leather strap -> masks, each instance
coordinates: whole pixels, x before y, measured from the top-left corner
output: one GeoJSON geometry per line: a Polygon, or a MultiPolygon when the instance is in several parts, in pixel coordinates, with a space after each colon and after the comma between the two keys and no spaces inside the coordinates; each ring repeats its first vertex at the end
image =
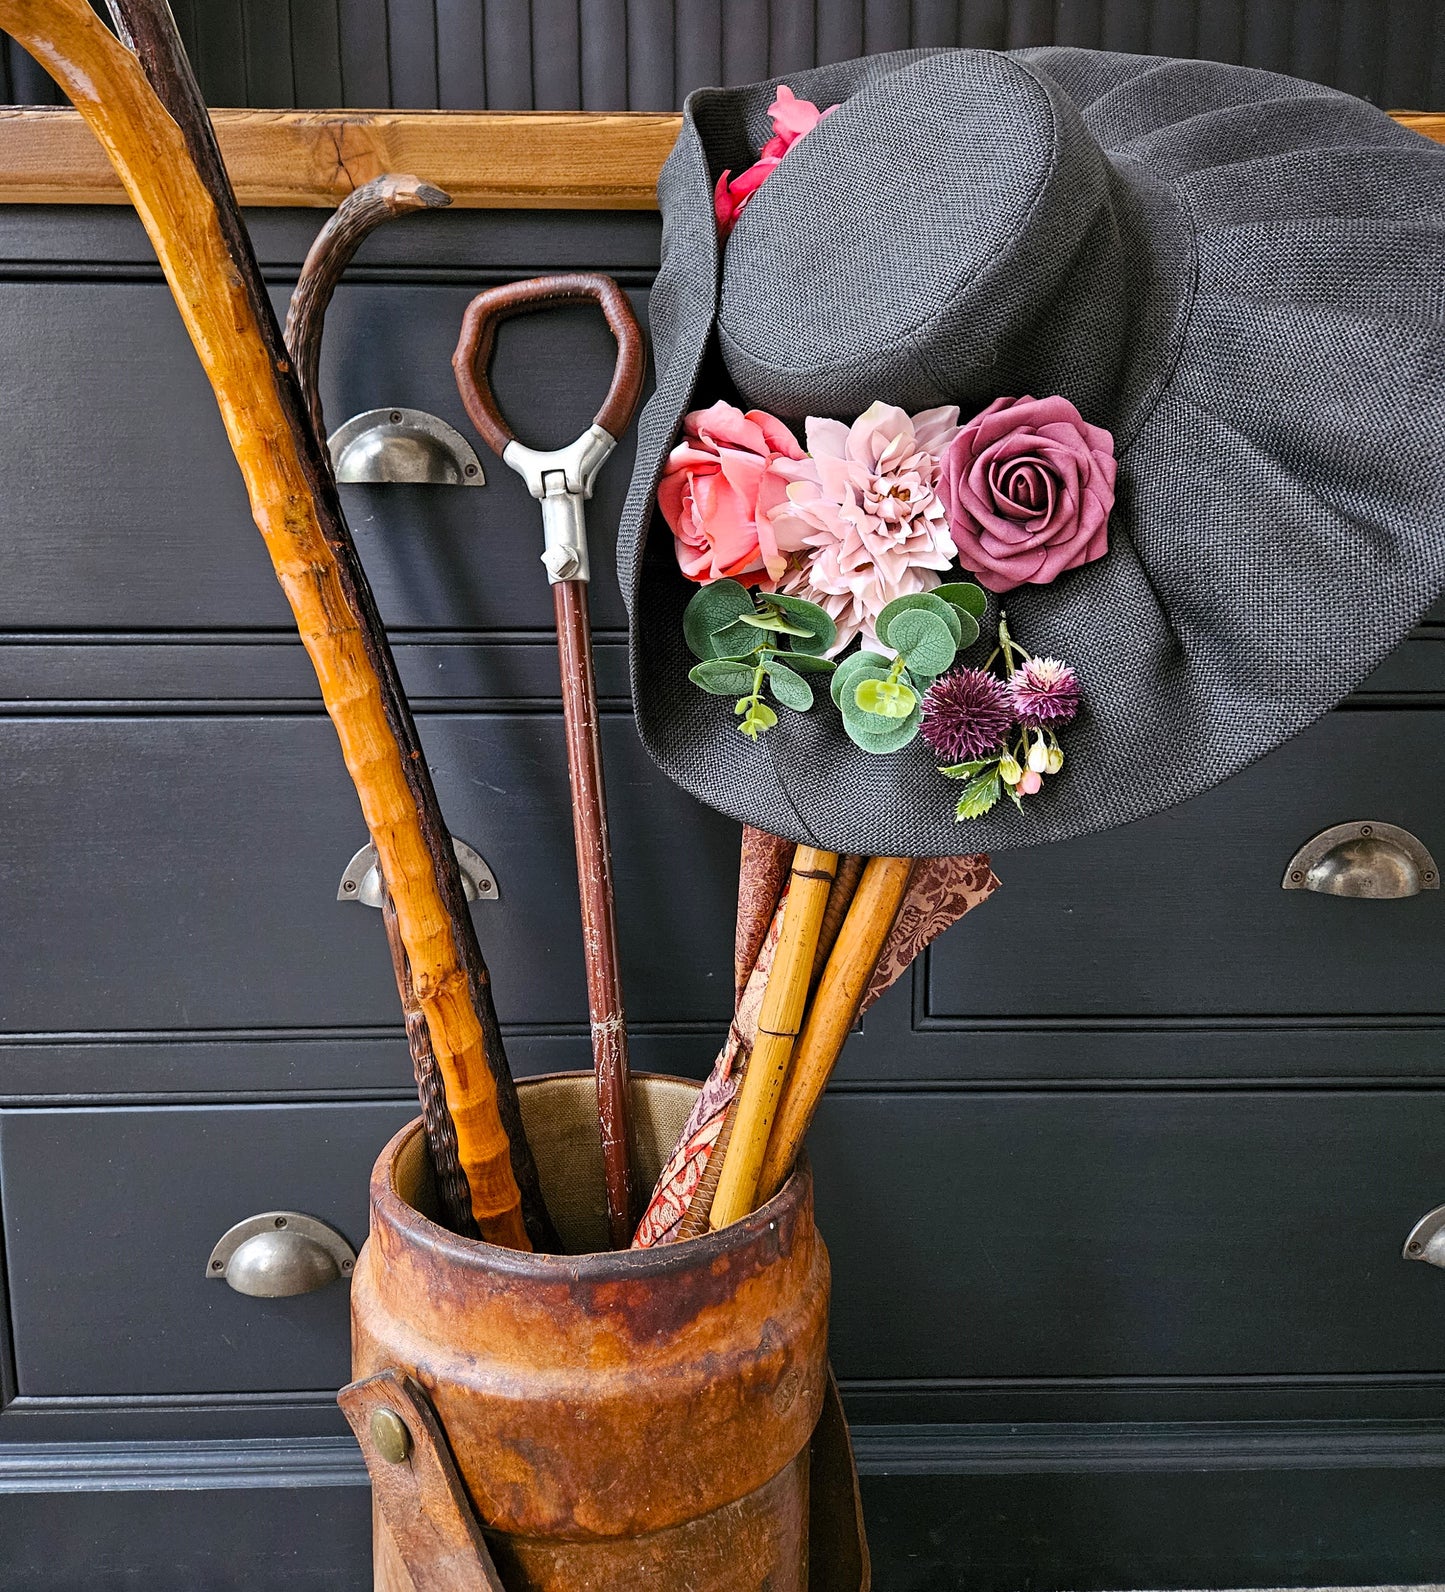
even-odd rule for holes
{"type": "Polygon", "coordinates": [[[337,1399],[360,1444],[372,1484],[374,1504],[394,1542],[417,1592],[505,1592],[441,1427],[422,1387],[398,1370],[390,1369],[342,1388],[337,1399]],[[378,1447],[378,1415],[384,1432],[393,1420],[399,1420],[407,1431],[406,1454],[383,1454],[378,1447]]]}

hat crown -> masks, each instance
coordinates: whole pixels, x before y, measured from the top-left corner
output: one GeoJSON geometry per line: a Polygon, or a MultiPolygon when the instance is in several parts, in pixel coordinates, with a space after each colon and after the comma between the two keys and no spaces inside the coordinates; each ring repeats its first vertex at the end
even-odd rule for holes
{"type": "Polygon", "coordinates": [[[1127,273],[1112,212],[1108,164],[1072,103],[1055,84],[1009,56],[960,49],[915,60],[852,95],[791,149],[742,214],[725,251],[718,322],[719,344],[738,388],[748,400],[786,415],[856,413],[877,397],[914,407],[943,402],[984,402],[1004,390],[1070,391],[1069,368],[1087,384],[1117,372],[1123,319],[1099,314],[1101,296],[1114,306],[1127,273]],[[1065,341],[1057,328],[1059,300],[1064,297],[1093,307],[1065,341]],[[1039,365],[1039,331],[1052,325],[1039,365]]]}

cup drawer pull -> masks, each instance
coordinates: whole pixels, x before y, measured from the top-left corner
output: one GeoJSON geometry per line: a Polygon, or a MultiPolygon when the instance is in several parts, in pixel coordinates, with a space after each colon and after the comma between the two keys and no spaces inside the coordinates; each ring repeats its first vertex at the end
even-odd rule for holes
{"type": "Polygon", "coordinates": [[[403,484],[483,486],[486,478],[475,450],[458,431],[436,415],[410,408],[368,410],[345,421],[327,440],[338,484],[403,484]]]}
{"type": "Polygon", "coordinates": [[[1440,1206],[1430,1211],[1417,1222],[1407,1238],[1403,1251],[1403,1259],[1422,1261],[1445,1269],[1445,1206],[1440,1206]]]}
{"type": "Polygon", "coordinates": [[[230,1228],[216,1244],[207,1263],[206,1276],[224,1280],[239,1293],[262,1298],[288,1297],[315,1291],[352,1274],[356,1257],[349,1243],[334,1229],[318,1219],[296,1212],[274,1211],[255,1214],[230,1228]]]}
{"type": "Polygon", "coordinates": [[[1409,831],[1384,822],[1355,821],[1332,826],[1305,843],[1289,861],[1281,887],[1287,890],[1306,890],[1338,896],[1367,899],[1397,899],[1439,888],[1439,871],[1428,849],[1409,831]]]}

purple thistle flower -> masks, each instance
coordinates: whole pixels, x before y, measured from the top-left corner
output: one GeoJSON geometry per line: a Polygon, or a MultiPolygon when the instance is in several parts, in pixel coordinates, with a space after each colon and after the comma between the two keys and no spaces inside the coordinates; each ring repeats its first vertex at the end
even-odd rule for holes
{"type": "Polygon", "coordinates": [[[945,763],[952,764],[978,759],[999,750],[1015,716],[1004,682],[982,669],[960,668],[935,680],[923,696],[921,730],[923,738],[945,763]]]}
{"type": "Polygon", "coordinates": [[[1081,700],[1080,686],[1073,669],[1059,660],[1046,658],[1030,658],[1014,672],[1008,683],[1008,693],[1014,712],[1025,727],[1035,729],[1066,725],[1076,716],[1081,700]]]}

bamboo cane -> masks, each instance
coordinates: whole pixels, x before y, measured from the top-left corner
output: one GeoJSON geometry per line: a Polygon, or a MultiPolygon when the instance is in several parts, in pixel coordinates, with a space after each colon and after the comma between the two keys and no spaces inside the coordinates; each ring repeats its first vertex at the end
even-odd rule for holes
{"type": "Polygon", "coordinates": [[[834,852],[800,844],[793,858],[782,934],[760,1013],[757,1038],[735,1105],[736,1118],[709,1219],[714,1231],[739,1219],[751,1210],[775,1108],[803,1015],[819,932],[839,859],[834,852]]]}
{"type": "Polygon", "coordinates": [[[808,1013],[782,1091],[757,1183],[758,1203],[771,1199],[787,1178],[849,1032],[903,900],[913,866],[910,859],[877,857],[869,859],[808,1013]]]}
{"type": "Polygon", "coordinates": [[[387,881],[446,1089],[475,1216],[484,1236],[517,1247],[530,1247],[514,1157],[526,1159],[525,1140],[504,1125],[487,1039],[485,964],[467,954],[465,902],[449,841],[374,605],[287,358],[193,78],[163,0],[117,0],[117,19],[135,54],[107,30],[85,0],[0,0],[0,22],[59,83],[96,135],[136,206],[213,389],[261,532],[312,662],[387,881]]]}

